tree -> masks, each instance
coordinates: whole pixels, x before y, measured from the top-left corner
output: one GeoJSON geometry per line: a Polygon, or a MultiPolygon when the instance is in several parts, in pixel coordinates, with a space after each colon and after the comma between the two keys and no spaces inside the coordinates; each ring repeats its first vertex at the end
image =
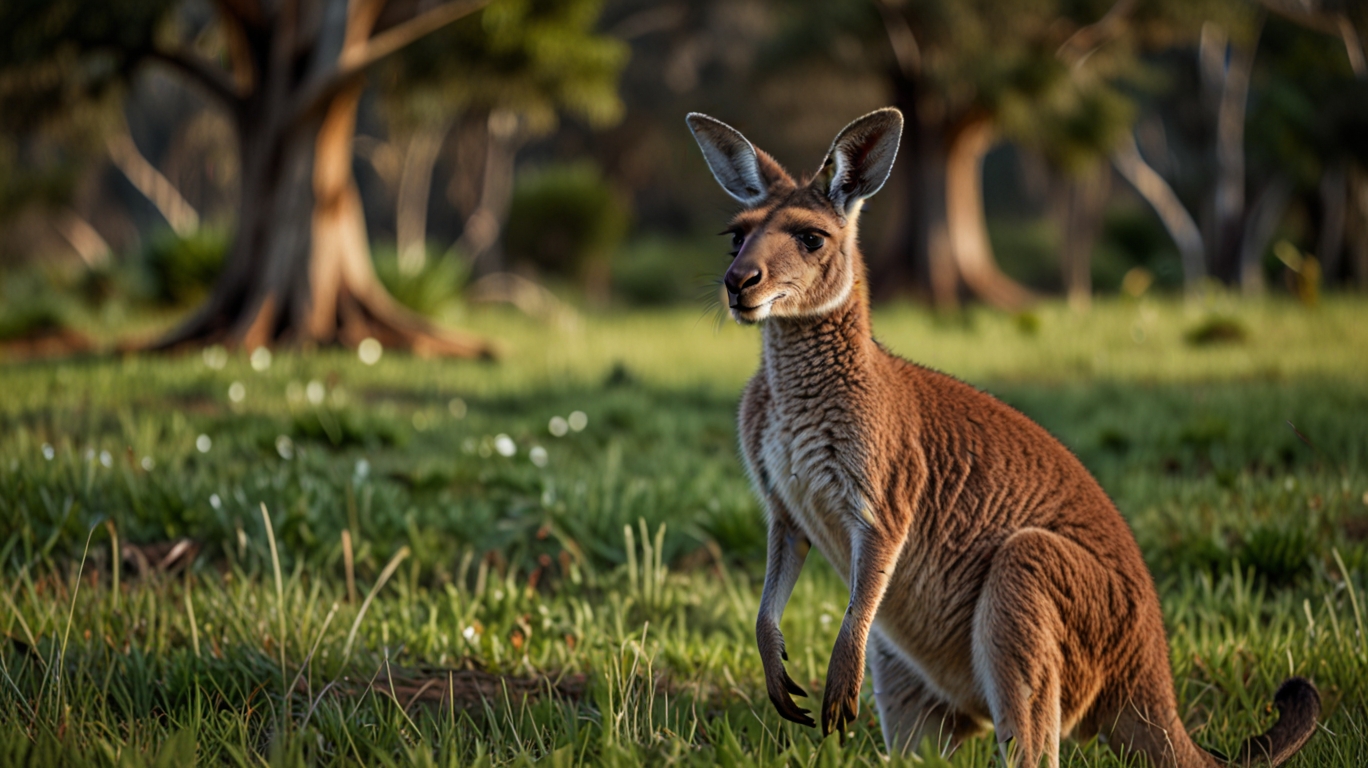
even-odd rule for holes
{"type": "Polygon", "coordinates": [[[454,195],[465,224],[458,248],[480,272],[495,272],[504,267],[497,245],[512,199],[514,160],[521,145],[554,131],[562,114],[579,118],[595,129],[618,122],[624,109],[616,88],[629,53],[622,41],[594,32],[603,0],[522,0],[494,5],[480,17],[458,22],[414,45],[388,63],[380,75],[386,99],[386,111],[410,138],[398,186],[396,231],[401,265],[420,265],[432,172],[444,136],[455,126],[467,161],[453,169],[453,183],[468,192],[454,195]]]}
{"type": "Polygon", "coordinates": [[[117,85],[145,62],[162,62],[195,83],[227,111],[233,124],[241,167],[241,196],[236,233],[224,269],[206,303],[155,347],[214,341],[251,347],[278,341],[357,344],[368,337],[422,354],[487,355],[491,349],[481,340],[443,330],[398,306],[381,287],[371,264],[359,197],[351,171],[356,117],[367,71],[376,63],[425,36],[481,8],[488,0],[280,0],[222,0],[208,14],[202,6],[165,0],[13,0],[0,9],[0,24],[11,36],[0,68],[32,85],[9,92],[0,112],[27,99],[51,110],[117,85]],[[200,52],[206,39],[213,56],[200,52]]]}

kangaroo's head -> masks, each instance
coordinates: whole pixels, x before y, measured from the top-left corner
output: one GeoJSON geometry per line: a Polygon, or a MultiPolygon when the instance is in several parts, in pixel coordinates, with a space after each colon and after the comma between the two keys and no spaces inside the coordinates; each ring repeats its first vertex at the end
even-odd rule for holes
{"type": "Polygon", "coordinates": [[[856,242],[857,220],[863,200],[875,194],[884,184],[892,168],[904,122],[900,111],[887,107],[857,119],[839,132],[815,177],[795,181],[771,156],[755,148],[739,131],[704,114],[691,113],[686,120],[714,176],[726,192],[746,207],[733,219],[726,233],[732,236],[733,260],[724,278],[730,312],[739,323],[755,323],[770,317],[817,317],[843,305],[863,275],[856,242]]]}

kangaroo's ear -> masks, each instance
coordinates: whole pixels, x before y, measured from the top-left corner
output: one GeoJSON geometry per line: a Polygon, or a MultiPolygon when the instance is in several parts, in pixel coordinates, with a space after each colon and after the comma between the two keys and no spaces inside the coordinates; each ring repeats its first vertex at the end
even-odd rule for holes
{"type": "Polygon", "coordinates": [[[794,185],[790,176],[768,154],[758,150],[737,130],[715,119],[700,113],[690,113],[685,119],[700,148],[714,176],[727,193],[747,207],[759,205],[780,187],[794,185]]]}
{"type": "Polygon", "coordinates": [[[830,149],[817,179],[830,179],[825,193],[839,211],[849,213],[856,202],[872,196],[882,187],[890,174],[899,145],[903,124],[903,115],[896,108],[884,108],[868,114],[853,121],[838,134],[830,149]]]}

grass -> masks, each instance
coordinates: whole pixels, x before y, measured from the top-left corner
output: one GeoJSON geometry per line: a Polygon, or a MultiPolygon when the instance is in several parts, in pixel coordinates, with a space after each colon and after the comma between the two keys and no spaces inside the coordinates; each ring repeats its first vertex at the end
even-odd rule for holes
{"type": "MultiPolygon", "coordinates": [[[[236,354],[101,358],[0,367],[0,764],[58,765],[305,764],[601,765],[884,765],[871,700],[846,745],[780,720],[765,697],[752,631],[764,561],[764,523],[737,460],[733,416],[740,387],[755,367],[759,335],[683,310],[584,317],[577,328],[553,330],[493,309],[447,318],[500,339],[506,356],[498,365],[417,360],[388,353],[372,367],[343,352],[277,354],[266,368],[236,354]],[[588,426],[553,436],[548,423],[581,411],[588,426]],[[168,543],[192,540],[171,558],[168,543]]],[[[1130,520],[1161,589],[1183,717],[1200,743],[1226,750],[1269,723],[1271,691],[1289,673],[1313,676],[1327,703],[1323,727],[1293,765],[1359,766],[1368,763],[1368,594],[1368,303],[1333,297],[1312,311],[1290,303],[1245,303],[1217,298],[1196,309],[1162,301],[1104,303],[1084,318],[1049,304],[1025,319],[978,311],[943,319],[906,306],[880,310],[875,328],[892,349],[984,387],[1047,426],[1085,461],[1130,520]],[[1214,318],[1239,324],[1244,338],[1193,344],[1186,338],[1214,318]]],[[[839,577],[813,557],[783,620],[794,677],[817,697],[845,598],[839,577]]],[[[1123,765],[1101,745],[1066,746],[1066,765],[1123,765]]],[[[954,755],[953,765],[991,765],[992,739],[978,740],[954,755]]]]}

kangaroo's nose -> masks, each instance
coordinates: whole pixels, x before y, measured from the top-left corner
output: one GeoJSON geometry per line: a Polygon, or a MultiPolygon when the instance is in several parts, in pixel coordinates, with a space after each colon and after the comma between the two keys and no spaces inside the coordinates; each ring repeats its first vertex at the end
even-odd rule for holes
{"type": "Polygon", "coordinates": [[[726,273],[724,277],[724,283],[728,291],[732,294],[738,294],[745,289],[761,283],[762,273],[758,267],[752,266],[746,266],[739,269],[734,264],[726,273]]]}

